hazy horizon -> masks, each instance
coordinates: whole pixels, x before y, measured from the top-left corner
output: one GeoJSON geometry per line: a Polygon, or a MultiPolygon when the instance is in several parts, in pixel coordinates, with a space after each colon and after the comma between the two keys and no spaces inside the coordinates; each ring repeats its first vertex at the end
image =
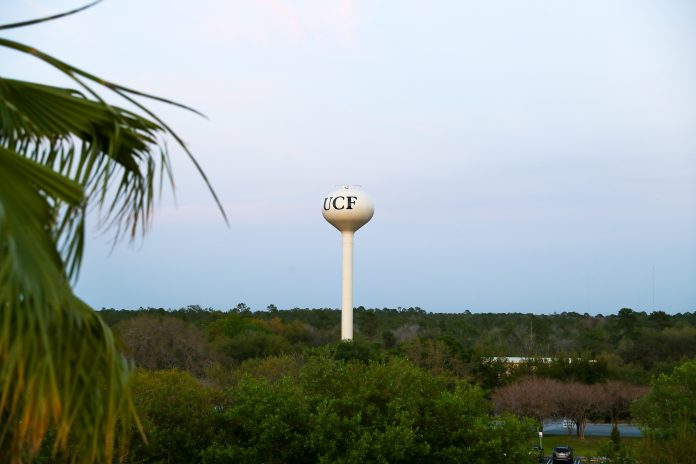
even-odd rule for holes
{"type": "MultiPolygon", "coordinates": [[[[560,316],[574,313],[582,316],[601,317],[618,316],[619,311],[625,308],[620,308],[613,312],[592,314],[575,312],[571,311],[565,312],[550,312],[546,313],[532,312],[508,311],[472,311],[468,310],[454,311],[430,311],[425,308],[415,307],[382,308],[368,307],[363,307],[363,310],[402,310],[405,314],[410,309],[421,309],[427,314],[437,315],[440,314],[460,314],[483,315],[487,314],[506,315],[556,316],[560,316]]],[[[120,308],[108,307],[94,308],[98,311],[126,311],[139,312],[145,310],[163,310],[169,313],[182,310],[187,310],[192,307],[198,307],[204,311],[218,311],[225,313],[234,311],[236,306],[245,302],[240,302],[226,309],[221,308],[205,307],[194,304],[181,307],[162,307],[156,306],[132,308],[120,308]]],[[[285,308],[276,307],[278,312],[286,311],[291,312],[297,310],[329,310],[338,312],[342,311],[340,307],[307,307],[303,308],[299,307],[285,308]]],[[[271,313],[268,308],[250,308],[252,313],[261,312],[271,313]]],[[[691,314],[695,311],[687,311],[683,312],[668,314],[671,316],[682,314],[691,314]]],[[[638,313],[644,313],[650,315],[653,311],[634,311],[638,313]]],[[[361,308],[357,305],[354,309],[361,308]]]]}

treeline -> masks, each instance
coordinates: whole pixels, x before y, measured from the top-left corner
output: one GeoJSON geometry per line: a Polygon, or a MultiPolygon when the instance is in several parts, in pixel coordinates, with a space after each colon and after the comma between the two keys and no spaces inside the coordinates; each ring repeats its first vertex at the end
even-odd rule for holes
{"type": "MultiPolygon", "coordinates": [[[[489,389],[509,383],[534,371],[546,370],[545,377],[589,383],[616,380],[647,385],[653,376],[668,372],[681,362],[696,356],[696,313],[669,315],[661,311],[646,313],[624,308],[614,315],[591,315],[568,312],[552,315],[510,314],[429,313],[418,307],[383,309],[357,307],[355,311],[355,338],[376,344],[380,349],[401,351],[420,366],[434,371],[447,370],[472,379],[489,389]],[[540,358],[567,359],[574,358],[585,362],[536,365],[510,372],[503,363],[490,362],[491,357],[524,356],[532,360],[540,358]]],[[[99,313],[123,338],[137,361],[139,352],[151,354],[140,360],[149,368],[178,367],[194,371],[212,360],[226,365],[255,357],[299,352],[308,347],[321,346],[340,338],[340,311],[332,308],[279,310],[273,305],[259,312],[242,303],[227,311],[192,306],[173,310],[159,308],[141,308],[135,311],[104,309],[99,313]],[[156,360],[157,346],[138,346],[145,341],[137,334],[147,331],[151,340],[159,332],[177,333],[177,346],[190,353],[188,360],[176,360],[176,354],[169,350],[156,360]],[[173,319],[189,324],[173,326],[173,319]]]]}

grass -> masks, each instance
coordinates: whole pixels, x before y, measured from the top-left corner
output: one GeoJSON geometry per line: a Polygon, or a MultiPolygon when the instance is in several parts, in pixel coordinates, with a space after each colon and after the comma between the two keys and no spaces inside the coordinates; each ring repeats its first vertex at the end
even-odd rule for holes
{"type": "MultiPolygon", "coordinates": [[[[575,456],[597,456],[600,448],[609,441],[609,437],[586,437],[581,440],[575,435],[556,435],[552,436],[543,436],[544,455],[550,456],[554,447],[558,445],[567,445],[571,447],[575,456]]],[[[621,438],[622,444],[633,447],[642,442],[643,438],[621,438]]],[[[536,437],[530,439],[528,443],[530,447],[539,444],[539,439],[536,437]]]]}

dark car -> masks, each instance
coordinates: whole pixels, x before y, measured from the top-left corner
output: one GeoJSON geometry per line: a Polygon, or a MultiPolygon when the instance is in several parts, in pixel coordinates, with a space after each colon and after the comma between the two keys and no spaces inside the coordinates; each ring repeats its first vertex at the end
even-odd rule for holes
{"type": "Polygon", "coordinates": [[[573,463],[574,461],[573,457],[572,448],[566,445],[559,445],[554,447],[553,452],[553,463],[555,464],[560,462],[569,463],[573,463]]]}

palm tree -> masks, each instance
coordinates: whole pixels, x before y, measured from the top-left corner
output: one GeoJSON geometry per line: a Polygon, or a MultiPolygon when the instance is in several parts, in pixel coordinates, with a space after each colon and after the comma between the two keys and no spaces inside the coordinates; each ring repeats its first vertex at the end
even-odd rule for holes
{"type": "MultiPolygon", "coordinates": [[[[26,45],[0,37],[0,46],[37,57],[71,78],[78,89],[68,89],[0,77],[0,457],[14,463],[28,462],[46,441],[56,453],[68,453],[72,462],[112,462],[116,443],[123,448],[133,426],[140,427],[129,395],[130,365],[117,350],[110,329],[72,290],[83,257],[86,212],[97,210],[105,227],[114,231],[115,240],[144,233],[152,215],[155,198],[165,179],[171,183],[170,158],[163,138],[170,136],[184,149],[210,188],[210,184],[185,144],[169,126],[137,100],[143,96],[195,111],[182,105],[120,86],[88,73],[26,45]],[[96,88],[109,89],[139,108],[140,114],[106,103],[96,88]]],[[[0,26],[0,30],[36,24],[78,12],[94,4],[47,18],[0,26]]]]}

